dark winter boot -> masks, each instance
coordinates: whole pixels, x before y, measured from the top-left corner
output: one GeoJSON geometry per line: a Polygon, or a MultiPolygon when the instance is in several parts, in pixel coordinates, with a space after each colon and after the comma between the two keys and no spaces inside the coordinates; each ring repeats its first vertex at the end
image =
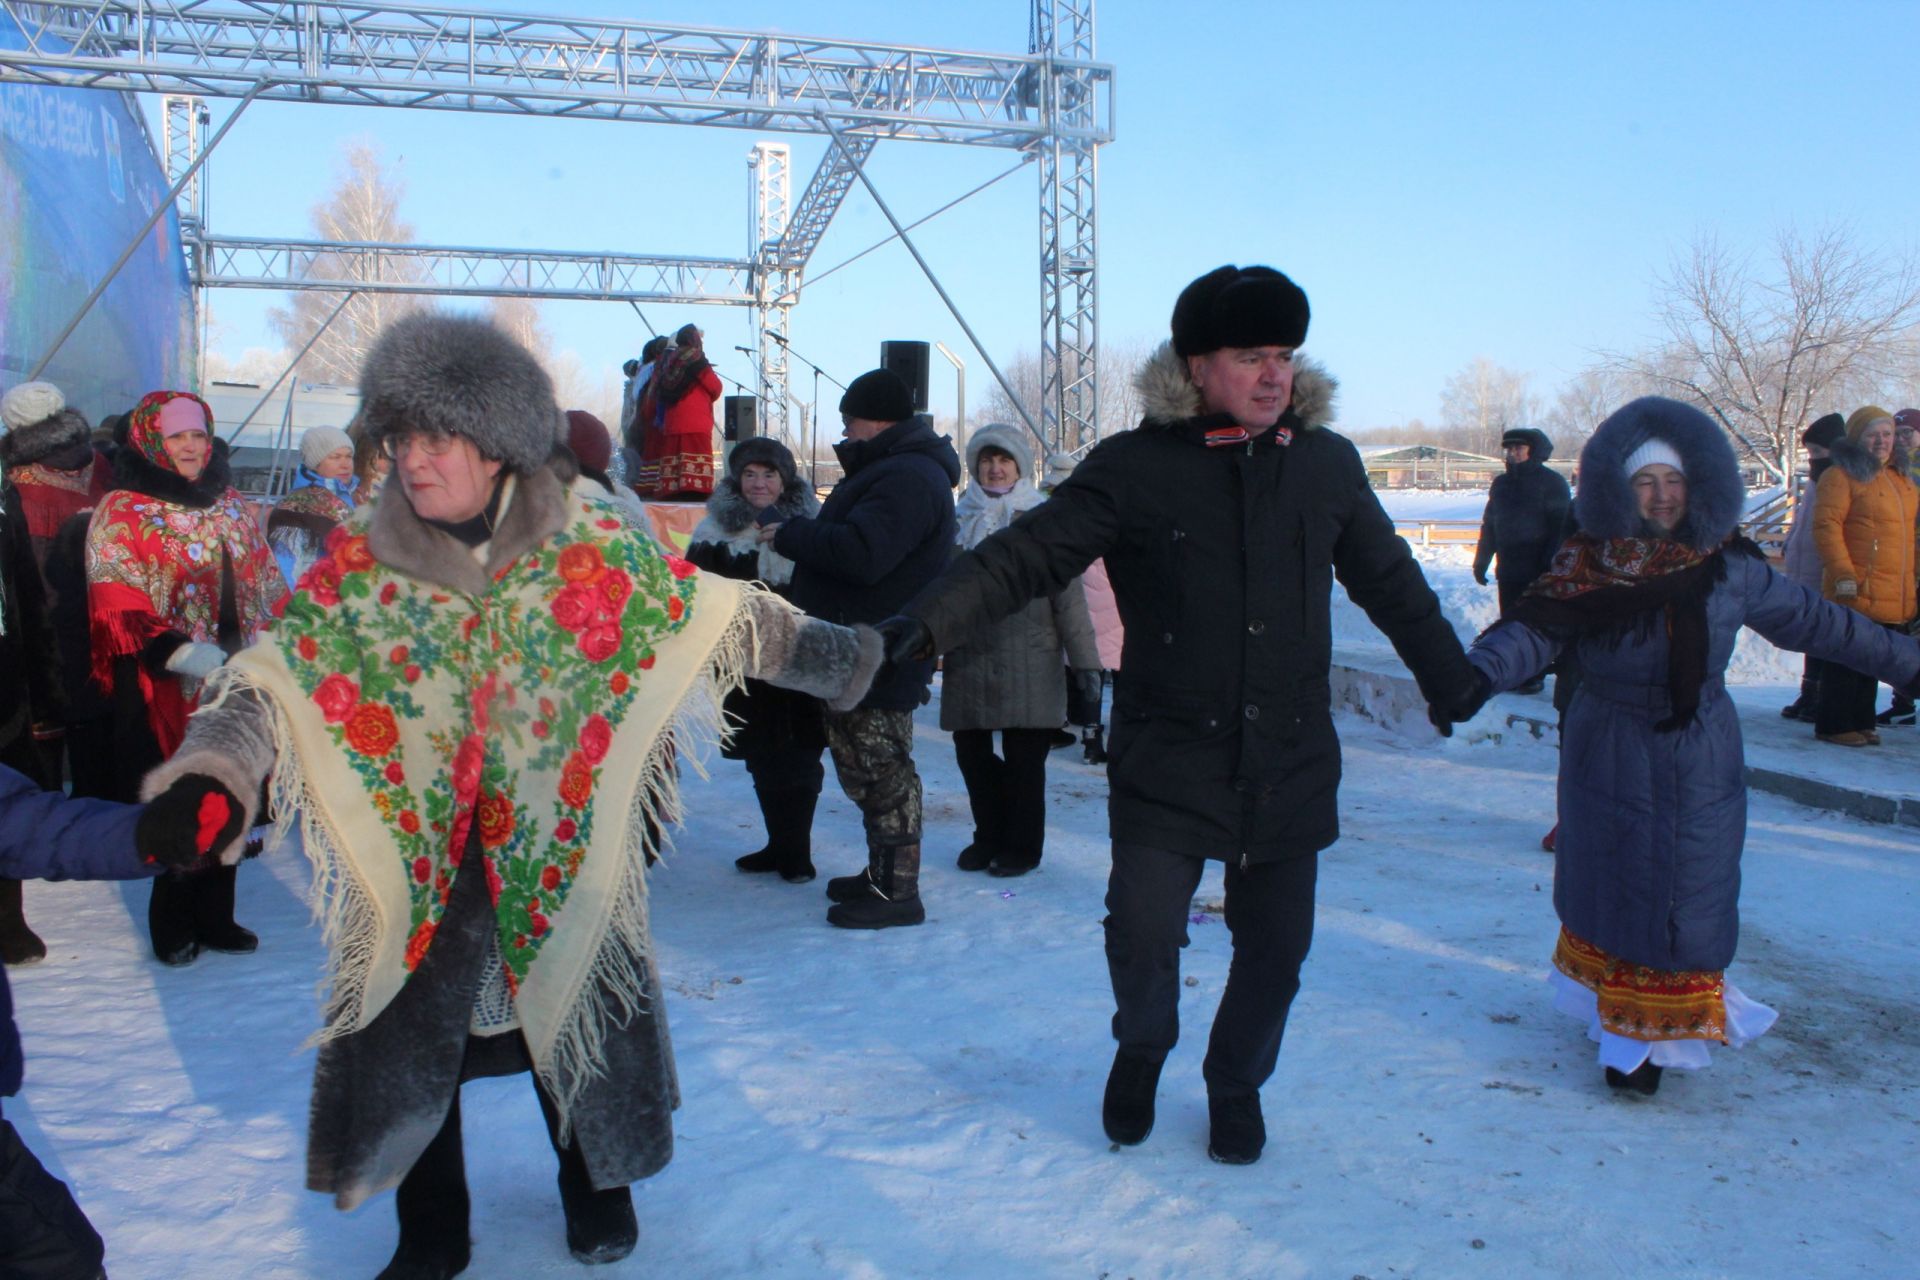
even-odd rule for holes
{"type": "Polygon", "coordinates": [[[1795,701],[1782,708],[1781,716],[1791,720],[1809,722],[1813,721],[1818,702],[1818,682],[1811,678],[1802,678],[1799,694],[1795,701]]]}
{"type": "Polygon", "coordinates": [[[1883,727],[1912,726],[1916,724],[1917,717],[1915,700],[1900,693],[1896,693],[1888,710],[1880,713],[1876,716],[1876,724],[1883,727]]]}
{"type": "Polygon", "coordinates": [[[184,966],[198,957],[201,947],[195,935],[194,910],[194,887],[186,876],[176,873],[168,873],[153,879],[148,914],[150,941],[156,958],[169,966],[184,966]]]}
{"type": "Polygon", "coordinates": [[[566,1224],[567,1243],[572,1256],[581,1263],[592,1265],[614,1262],[627,1257],[637,1245],[638,1229],[629,1186],[623,1185],[602,1190],[595,1190],[576,1136],[563,1143],[559,1136],[559,1116],[545,1088],[537,1086],[542,1113],[547,1125],[550,1140],[559,1162],[558,1183],[566,1224]]]}
{"type": "Polygon", "coordinates": [[[1102,1111],[1103,1128],[1109,1139],[1119,1145],[1136,1145],[1145,1140],[1154,1126],[1157,1084],[1164,1062],[1123,1048],[1116,1053],[1106,1086],[1102,1111]]]}
{"type": "Polygon", "coordinates": [[[819,791],[810,789],[781,792],[778,803],[780,834],[773,844],[777,854],[777,871],[787,883],[797,884],[811,882],[817,874],[811,859],[811,830],[819,791]]]}
{"type": "Polygon", "coordinates": [[[1659,1088],[1663,1069],[1649,1059],[1629,1074],[1610,1066],[1605,1068],[1606,1082],[1612,1089],[1650,1097],[1656,1094],[1659,1088]]]}
{"type": "Polygon", "coordinates": [[[21,881],[14,879],[0,878],[0,962],[8,966],[18,966],[35,962],[46,956],[46,946],[27,924],[24,918],[21,881]]]}
{"type": "Polygon", "coordinates": [[[917,891],[920,850],[918,843],[870,849],[868,874],[869,892],[866,896],[838,903],[828,911],[828,923],[841,928],[873,929],[924,924],[925,912],[917,891]]]}
{"type": "Polygon", "coordinates": [[[1267,1137],[1258,1093],[1216,1094],[1210,1091],[1208,1099],[1210,1123],[1208,1154],[1216,1162],[1234,1165],[1251,1164],[1259,1159],[1267,1137]]]}
{"type": "Polygon", "coordinates": [[[832,903],[843,904],[858,901],[870,896],[874,891],[873,882],[870,878],[869,868],[864,868],[855,874],[830,878],[827,883],[826,893],[832,903]]]}
{"type": "Polygon", "coordinates": [[[193,875],[192,881],[194,931],[195,939],[203,949],[234,954],[250,954],[258,948],[258,936],[234,922],[235,893],[238,865],[222,866],[193,875]]]}
{"type": "Polygon", "coordinates": [[[469,1229],[470,1202],[465,1178],[459,1102],[457,1092],[441,1129],[398,1186],[395,1201],[399,1222],[399,1241],[393,1258],[375,1280],[449,1280],[466,1269],[472,1256],[469,1229]]]}
{"type": "Polygon", "coordinates": [[[756,784],[755,791],[767,836],[767,844],[759,850],[736,859],[735,866],[743,872],[758,874],[775,872],[779,867],[779,836],[782,826],[779,810],[780,794],[768,791],[756,784]]]}
{"type": "Polygon", "coordinates": [[[976,831],[974,841],[964,848],[956,859],[956,867],[963,871],[973,872],[985,870],[995,861],[995,851],[976,831]]]}

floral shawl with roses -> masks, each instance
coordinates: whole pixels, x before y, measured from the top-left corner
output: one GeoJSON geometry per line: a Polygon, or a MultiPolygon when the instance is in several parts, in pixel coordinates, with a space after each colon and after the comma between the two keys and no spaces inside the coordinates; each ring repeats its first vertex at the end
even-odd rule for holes
{"type": "Polygon", "coordinates": [[[299,811],[331,954],[326,1038],[362,1029],[390,1002],[431,947],[460,861],[477,850],[494,904],[505,977],[536,1068],[564,1105],[597,1068],[604,1021],[645,1012],[644,974],[649,950],[643,848],[648,824],[677,818],[673,739],[689,730],[719,731],[723,697],[738,685],[752,639],[741,585],[707,576],[627,528],[606,504],[573,491],[564,530],[502,568],[478,598],[414,579],[373,559],[364,509],[331,533],[269,638],[233,659],[231,681],[266,693],[277,711],[276,807],[299,811]],[[623,1007],[599,1008],[603,988],[623,1007]]]}

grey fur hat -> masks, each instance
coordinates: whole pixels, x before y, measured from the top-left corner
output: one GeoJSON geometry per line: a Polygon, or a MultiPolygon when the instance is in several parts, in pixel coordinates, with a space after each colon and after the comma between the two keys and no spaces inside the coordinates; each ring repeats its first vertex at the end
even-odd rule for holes
{"type": "Polygon", "coordinates": [[[971,432],[966,443],[966,466],[970,484],[977,481],[979,459],[983,449],[992,448],[1011,457],[1017,466],[1021,478],[1037,485],[1038,477],[1035,473],[1034,451],[1031,437],[1024,429],[1005,423],[990,423],[971,432]]]}
{"type": "Polygon", "coordinates": [[[0,398],[0,465],[24,467],[86,441],[89,434],[88,422],[80,412],[67,406],[63,393],[50,382],[28,382],[14,387],[0,398]]]}
{"type": "Polygon", "coordinates": [[[1640,535],[1642,522],[1625,463],[1646,442],[1657,439],[1672,447],[1683,460],[1688,492],[1687,516],[1676,537],[1698,550],[1712,550],[1734,530],[1743,511],[1745,493],[1734,451],[1720,427],[1700,409],[1666,397],[1648,396],[1630,401],[1603,421],[1581,451],[1575,513],[1580,529],[1597,538],[1626,538],[1640,535]]]}
{"type": "Polygon", "coordinates": [[[527,474],[540,468],[563,442],[564,422],[550,378],[527,349],[485,319],[425,311],[401,318],[382,332],[363,364],[360,380],[364,429],[378,441],[408,431],[434,431],[469,438],[484,456],[502,461],[509,469],[527,474]]]}

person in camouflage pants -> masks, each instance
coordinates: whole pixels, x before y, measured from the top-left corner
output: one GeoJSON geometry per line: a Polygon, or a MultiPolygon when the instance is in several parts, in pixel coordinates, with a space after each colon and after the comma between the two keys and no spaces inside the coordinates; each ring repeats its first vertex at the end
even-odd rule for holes
{"type": "Polygon", "coordinates": [[[885,897],[895,900],[915,898],[918,892],[918,853],[922,824],[922,789],[912,756],[913,720],[909,710],[860,709],[824,717],[828,744],[843,791],[860,810],[872,861],[877,859],[882,865],[870,868],[874,885],[892,885],[885,897]],[[900,856],[910,848],[915,857],[900,856]]]}

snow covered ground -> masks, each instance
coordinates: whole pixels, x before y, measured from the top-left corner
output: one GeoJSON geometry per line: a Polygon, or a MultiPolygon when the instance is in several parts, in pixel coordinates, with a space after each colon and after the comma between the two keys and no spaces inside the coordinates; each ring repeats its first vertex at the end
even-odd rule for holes
{"type": "MultiPolygon", "coordinates": [[[[1048,858],[1037,874],[1006,882],[952,868],[971,827],[948,739],[921,713],[919,758],[927,788],[927,926],[871,935],[828,929],[820,883],[799,888],[736,873],[730,859],[758,845],[758,821],[744,771],[723,761],[687,791],[697,815],[653,881],[654,915],[684,1094],[675,1161],[635,1192],[643,1242],[609,1277],[1136,1277],[1887,1276],[1911,1273],[1920,1026],[1920,852],[1912,830],[1846,821],[1755,795],[1735,980],[1783,1015],[1774,1033],[1643,1101],[1609,1095],[1578,1025],[1551,1012],[1543,975],[1555,928],[1542,834],[1553,821],[1554,749],[1520,735],[1472,745],[1345,718],[1344,839],[1322,858],[1318,935],[1277,1074],[1264,1093],[1271,1141],[1260,1164],[1232,1169],[1209,1162],[1200,1056],[1229,955],[1216,869],[1201,886],[1185,962],[1184,1039],[1163,1077],[1158,1128],[1141,1148],[1110,1150],[1097,1114],[1111,1048],[1100,924],[1106,867],[1103,776],[1066,751],[1053,757],[1048,858]]],[[[239,917],[262,934],[262,951],[163,971],[144,954],[145,886],[29,885],[26,902],[52,956],[13,975],[28,1052],[27,1089],[5,1109],[46,1163],[71,1183],[106,1238],[115,1279],[372,1276],[395,1240],[390,1195],[345,1216],[302,1188],[305,1112],[321,948],[304,909],[305,862],[286,848],[242,869],[239,917]]],[[[525,1078],[470,1084],[465,1107],[477,1277],[582,1274],[565,1252],[552,1157],[525,1078]]],[[[859,818],[829,781],[815,835],[823,875],[859,865],[859,818]]],[[[1458,552],[1435,552],[1432,573],[1465,635],[1488,619],[1458,552]]],[[[1785,660],[1754,650],[1749,674],[1777,685],[1785,660]]],[[[1342,640],[1367,638],[1342,601],[1342,640]]]]}

